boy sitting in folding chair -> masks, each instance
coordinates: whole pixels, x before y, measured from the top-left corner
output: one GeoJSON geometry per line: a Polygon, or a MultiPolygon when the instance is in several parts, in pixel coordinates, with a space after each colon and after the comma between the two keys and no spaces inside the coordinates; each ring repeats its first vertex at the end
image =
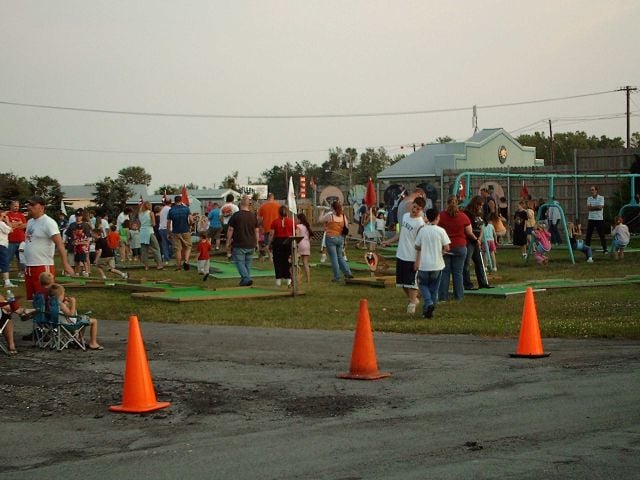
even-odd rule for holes
{"type": "MultiPolygon", "coordinates": [[[[76,307],[76,298],[65,296],[65,290],[62,285],[55,283],[49,287],[49,297],[58,299],[60,313],[62,317],[60,321],[63,324],[73,325],[84,320],[88,320],[90,331],[90,340],[87,348],[91,350],[103,350],[103,348],[97,341],[98,321],[94,318],[88,318],[78,315],[76,307]]],[[[82,334],[82,329],[75,334],[80,335],[80,341],[82,334]]]]}

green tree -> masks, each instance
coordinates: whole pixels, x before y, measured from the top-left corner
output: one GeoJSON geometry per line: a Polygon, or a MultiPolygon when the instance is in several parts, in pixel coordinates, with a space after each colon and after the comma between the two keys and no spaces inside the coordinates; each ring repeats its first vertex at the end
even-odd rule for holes
{"type": "Polygon", "coordinates": [[[448,136],[441,136],[436,138],[436,142],[439,143],[449,143],[454,142],[454,139],[451,137],[447,135],[448,136]]]}
{"type": "Polygon", "coordinates": [[[237,191],[238,189],[238,181],[239,171],[234,171],[231,175],[227,175],[223,180],[221,184],[222,188],[227,188],[232,189],[237,191]]]}
{"type": "Polygon", "coordinates": [[[23,177],[18,177],[12,173],[0,173],[0,205],[7,207],[12,200],[17,200],[23,203],[31,196],[32,191],[31,184],[23,177]]]}
{"type": "MultiPolygon", "coordinates": [[[[589,136],[583,131],[577,131],[575,132],[562,132],[554,134],[553,139],[553,152],[555,164],[568,164],[573,162],[573,149],[579,149],[624,148],[624,142],[621,137],[610,138],[604,135],[599,137],[594,135],[589,136]]],[[[527,146],[531,146],[536,148],[536,157],[544,159],[546,164],[550,164],[551,157],[550,152],[551,143],[549,138],[545,136],[544,132],[536,132],[532,135],[520,135],[515,139],[521,144],[527,146]]]]}
{"type": "Polygon", "coordinates": [[[154,195],[162,195],[166,192],[167,196],[174,195],[176,195],[180,193],[180,188],[174,185],[162,185],[154,191],[154,195]]]}
{"type": "Polygon", "coordinates": [[[30,179],[32,194],[35,195],[42,196],[46,202],[46,212],[50,215],[57,215],[60,211],[61,203],[63,197],[60,184],[57,180],[47,176],[34,176],[30,179]]]}
{"type": "Polygon", "coordinates": [[[379,173],[391,164],[391,159],[386,151],[382,146],[376,150],[372,148],[368,148],[360,155],[360,159],[353,180],[353,184],[366,184],[369,178],[376,179],[378,174],[379,173]]]}
{"type": "Polygon", "coordinates": [[[126,201],[135,193],[128,186],[124,179],[120,177],[114,180],[109,177],[105,177],[102,182],[95,182],[94,201],[96,208],[109,217],[112,218],[116,217],[126,204],[126,201]]]}
{"type": "Polygon", "coordinates": [[[630,140],[631,146],[630,144],[631,148],[640,148],[640,131],[636,132],[632,132],[630,140]]]}
{"type": "Polygon", "coordinates": [[[118,178],[122,180],[127,184],[142,184],[148,187],[150,184],[152,179],[151,175],[147,173],[143,167],[135,166],[122,168],[118,173],[118,178]]]}

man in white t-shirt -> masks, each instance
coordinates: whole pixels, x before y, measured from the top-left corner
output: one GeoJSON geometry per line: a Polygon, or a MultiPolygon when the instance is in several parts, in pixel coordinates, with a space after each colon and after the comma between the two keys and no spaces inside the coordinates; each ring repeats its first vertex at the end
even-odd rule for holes
{"type": "Polygon", "coordinates": [[[42,272],[48,272],[54,275],[54,256],[56,247],[64,270],[68,275],[73,275],[74,271],[68,261],[65,249],[57,223],[51,218],[45,214],[45,200],[39,196],[35,196],[27,202],[28,213],[30,218],[27,223],[24,253],[26,267],[25,272],[25,283],[27,299],[32,299],[34,293],[42,292],[42,287],[39,281],[39,277],[42,272]]]}
{"type": "Polygon", "coordinates": [[[605,202],[604,197],[598,194],[598,187],[594,185],[590,189],[591,195],[587,198],[588,216],[587,231],[584,243],[589,246],[591,245],[591,239],[594,229],[596,230],[599,235],[604,255],[608,253],[606,243],[604,228],[603,212],[605,202]]]}
{"type": "Polygon", "coordinates": [[[443,254],[449,251],[450,240],[445,230],[437,225],[440,216],[437,209],[427,209],[426,216],[428,223],[418,231],[415,241],[416,255],[414,269],[418,271],[417,278],[419,290],[423,298],[423,318],[432,318],[437,303],[441,274],[445,266],[443,254]]]}
{"type": "Polygon", "coordinates": [[[416,282],[416,271],[414,270],[415,256],[415,241],[418,231],[424,226],[423,212],[425,204],[425,198],[418,196],[413,200],[410,212],[404,214],[401,220],[400,227],[400,231],[392,238],[382,242],[382,247],[398,241],[396,257],[396,286],[402,288],[408,299],[407,313],[414,314],[418,303],[418,286],[416,282]]]}

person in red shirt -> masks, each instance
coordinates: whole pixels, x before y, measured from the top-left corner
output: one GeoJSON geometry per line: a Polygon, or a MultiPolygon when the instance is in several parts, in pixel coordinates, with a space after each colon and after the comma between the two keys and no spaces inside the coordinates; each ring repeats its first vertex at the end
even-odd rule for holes
{"type": "Polygon", "coordinates": [[[473,233],[470,220],[466,214],[458,208],[458,198],[454,195],[450,195],[447,199],[446,209],[440,212],[440,217],[439,226],[445,230],[451,240],[449,252],[444,255],[445,267],[442,272],[439,289],[438,298],[438,302],[448,301],[450,280],[452,279],[453,283],[453,292],[455,300],[461,300],[464,295],[463,270],[467,252],[467,241],[473,241],[478,242],[478,238],[473,233]]]}
{"type": "Polygon", "coordinates": [[[106,235],[107,245],[113,250],[118,252],[121,237],[117,229],[116,225],[110,225],[110,232],[106,235]]]}
{"type": "Polygon", "coordinates": [[[19,276],[24,278],[24,265],[21,265],[19,261],[19,246],[25,239],[25,231],[27,223],[27,218],[20,210],[20,204],[18,200],[13,200],[10,205],[10,209],[7,213],[7,223],[13,230],[8,236],[9,242],[8,249],[9,263],[14,256],[18,264],[19,276]]]}
{"type": "Polygon", "coordinates": [[[200,239],[198,246],[198,256],[197,260],[198,268],[198,273],[203,275],[203,281],[206,281],[208,279],[210,270],[210,252],[212,245],[208,238],[208,234],[205,230],[199,233],[200,239]]]}
{"type": "Polygon", "coordinates": [[[291,253],[290,243],[284,241],[289,237],[294,235],[294,224],[292,219],[287,216],[288,211],[286,206],[280,206],[278,212],[279,216],[272,222],[271,227],[272,235],[270,236],[268,244],[271,248],[276,279],[276,285],[281,285],[282,279],[287,279],[287,285],[291,285],[291,274],[289,260],[291,253]]]}

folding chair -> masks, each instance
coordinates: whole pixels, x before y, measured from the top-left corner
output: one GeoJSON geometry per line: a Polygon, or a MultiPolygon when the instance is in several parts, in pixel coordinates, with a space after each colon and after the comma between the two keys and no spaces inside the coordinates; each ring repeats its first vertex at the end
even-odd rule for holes
{"type": "Polygon", "coordinates": [[[36,293],[33,297],[32,302],[35,311],[32,318],[33,324],[33,337],[35,346],[42,348],[52,348],[54,340],[55,325],[58,321],[52,321],[50,313],[47,307],[47,300],[44,294],[40,293],[36,293]]]}
{"type": "MultiPolygon", "coordinates": [[[[9,351],[7,346],[5,346],[4,341],[2,335],[6,326],[11,319],[11,315],[4,312],[2,312],[0,319],[0,350],[4,352],[5,354],[9,355],[9,351]]],[[[0,308],[4,306],[8,305],[8,302],[0,302],[0,308]]]]}
{"type": "Polygon", "coordinates": [[[91,323],[87,315],[66,316],[61,313],[59,301],[57,297],[49,297],[49,315],[52,323],[55,322],[55,329],[53,333],[53,343],[52,348],[60,351],[72,345],[76,345],[84,351],[86,347],[84,340],[84,329],[91,323]]]}

